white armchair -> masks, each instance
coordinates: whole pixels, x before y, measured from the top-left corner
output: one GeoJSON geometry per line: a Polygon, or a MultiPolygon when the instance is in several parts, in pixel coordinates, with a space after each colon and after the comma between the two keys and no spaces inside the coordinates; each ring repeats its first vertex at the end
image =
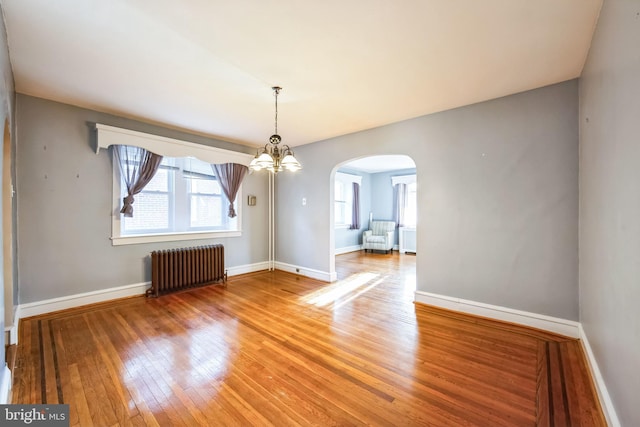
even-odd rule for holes
{"type": "Polygon", "coordinates": [[[369,230],[364,231],[363,236],[363,247],[366,253],[369,250],[380,250],[388,253],[392,250],[394,243],[394,236],[396,225],[394,221],[371,221],[369,230]]]}

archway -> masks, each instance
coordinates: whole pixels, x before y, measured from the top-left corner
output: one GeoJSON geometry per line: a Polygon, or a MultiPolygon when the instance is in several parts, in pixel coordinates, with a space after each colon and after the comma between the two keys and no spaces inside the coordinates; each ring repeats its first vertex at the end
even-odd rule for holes
{"type": "MultiPolygon", "coordinates": [[[[340,254],[361,250],[361,234],[369,227],[369,220],[397,220],[394,205],[394,189],[391,180],[400,177],[413,176],[414,188],[417,173],[415,161],[406,155],[372,155],[349,160],[336,165],[331,172],[330,199],[330,227],[332,231],[330,239],[330,272],[333,280],[337,280],[335,256],[340,254]],[[344,210],[340,204],[348,205],[352,200],[348,196],[339,201],[342,187],[348,194],[350,177],[352,182],[360,181],[360,225],[356,228],[351,226],[350,218],[351,210],[348,206],[344,210]]],[[[396,230],[394,249],[398,250],[400,231],[396,230]]],[[[414,203],[412,207],[414,211],[412,218],[415,237],[415,222],[417,207],[414,203]]]]}
{"type": "Polygon", "coordinates": [[[12,344],[16,342],[15,335],[17,329],[14,323],[14,289],[13,266],[13,219],[12,211],[13,189],[11,169],[11,141],[9,120],[5,120],[3,140],[2,181],[2,209],[3,255],[4,304],[4,312],[5,316],[4,320],[6,329],[14,331],[9,336],[8,344],[12,344]]]}

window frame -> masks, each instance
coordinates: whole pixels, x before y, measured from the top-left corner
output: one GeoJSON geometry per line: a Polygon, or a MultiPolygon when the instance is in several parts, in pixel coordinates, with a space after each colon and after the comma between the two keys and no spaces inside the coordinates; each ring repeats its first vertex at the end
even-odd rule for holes
{"type": "MultiPolygon", "coordinates": [[[[413,174],[393,176],[391,178],[392,189],[397,184],[402,183],[407,185],[407,196],[409,196],[409,185],[415,185],[416,191],[414,192],[415,196],[415,210],[414,214],[415,222],[414,224],[405,224],[404,227],[413,229],[417,227],[417,212],[418,208],[417,204],[417,174],[413,173],[413,174]]],[[[407,199],[407,208],[409,204],[407,199]]]]}
{"type": "MultiPolygon", "coordinates": [[[[242,225],[242,203],[235,203],[234,205],[237,216],[237,230],[211,230],[205,231],[199,230],[174,232],[142,234],[135,234],[121,235],[121,216],[120,212],[122,200],[121,195],[121,176],[118,164],[114,162],[113,167],[112,194],[112,216],[111,235],[110,239],[113,246],[162,242],[167,242],[193,240],[232,237],[240,237],[242,234],[241,223],[242,225]]],[[[241,185],[235,201],[242,200],[242,184],[241,185]]],[[[222,197],[223,201],[227,199],[222,197]]]]}
{"type": "Polygon", "coordinates": [[[352,220],[353,189],[352,184],[355,182],[362,186],[362,176],[341,172],[336,172],[333,185],[334,185],[334,195],[333,199],[334,207],[334,229],[350,229],[352,220]],[[345,223],[337,222],[335,217],[337,209],[336,204],[344,202],[345,210],[345,223]],[[341,182],[344,186],[346,199],[344,201],[340,200],[337,200],[336,187],[336,182],[341,182]]]}
{"type": "MultiPolygon", "coordinates": [[[[202,144],[194,143],[96,123],[95,127],[97,135],[95,149],[97,155],[101,149],[106,149],[113,145],[128,145],[140,147],[167,157],[194,157],[209,163],[235,163],[248,166],[254,156],[250,154],[227,150],[202,144]]],[[[113,246],[162,242],[182,241],[234,237],[242,237],[242,210],[243,190],[241,185],[236,198],[237,228],[233,230],[174,232],[143,235],[128,235],[124,236],[120,235],[121,225],[121,199],[120,195],[121,189],[120,173],[118,164],[112,161],[112,198],[111,231],[110,241],[113,246]]]]}

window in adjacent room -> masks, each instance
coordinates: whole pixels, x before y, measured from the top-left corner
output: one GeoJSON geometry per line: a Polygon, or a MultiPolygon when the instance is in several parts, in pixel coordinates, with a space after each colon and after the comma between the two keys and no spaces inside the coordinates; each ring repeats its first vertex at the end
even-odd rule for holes
{"type": "Polygon", "coordinates": [[[416,228],[417,206],[417,183],[414,181],[407,185],[407,194],[405,216],[405,226],[416,228]]]}
{"type": "Polygon", "coordinates": [[[416,228],[417,210],[417,189],[416,174],[410,175],[392,176],[392,185],[394,189],[394,219],[399,226],[412,228],[416,228]]]}
{"type": "Polygon", "coordinates": [[[353,182],[361,184],[362,177],[360,176],[337,172],[336,171],[334,189],[334,222],[336,228],[349,228],[352,222],[353,202],[353,182]]]}

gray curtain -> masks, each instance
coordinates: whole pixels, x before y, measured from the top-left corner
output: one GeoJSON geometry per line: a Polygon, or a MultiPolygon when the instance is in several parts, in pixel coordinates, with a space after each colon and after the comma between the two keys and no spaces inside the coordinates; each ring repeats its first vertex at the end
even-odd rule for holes
{"type": "Polygon", "coordinates": [[[243,165],[232,163],[227,163],[225,164],[213,164],[211,165],[221,187],[229,203],[228,215],[231,219],[236,216],[236,213],[233,204],[240,186],[248,170],[248,167],[243,165]]]}
{"type": "Polygon", "coordinates": [[[352,200],[352,219],[351,224],[349,228],[356,230],[360,228],[360,203],[359,201],[360,197],[359,193],[360,185],[354,181],[352,184],[353,197],[352,200]]]}
{"type": "Polygon", "coordinates": [[[399,183],[394,186],[394,220],[396,223],[396,227],[403,227],[405,219],[405,212],[407,204],[407,185],[403,183],[399,183]]]}
{"type": "Polygon", "coordinates": [[[134,196],[142,191],[155,175],[162,161],[163,157],[139,147],[119,145],[115,145],[113,149],[114,158],[118,164],[127,189],[127,195],[123,200],[123,205],[120,213],[127,217],[133,217],[133,210],[134,196]]]}

